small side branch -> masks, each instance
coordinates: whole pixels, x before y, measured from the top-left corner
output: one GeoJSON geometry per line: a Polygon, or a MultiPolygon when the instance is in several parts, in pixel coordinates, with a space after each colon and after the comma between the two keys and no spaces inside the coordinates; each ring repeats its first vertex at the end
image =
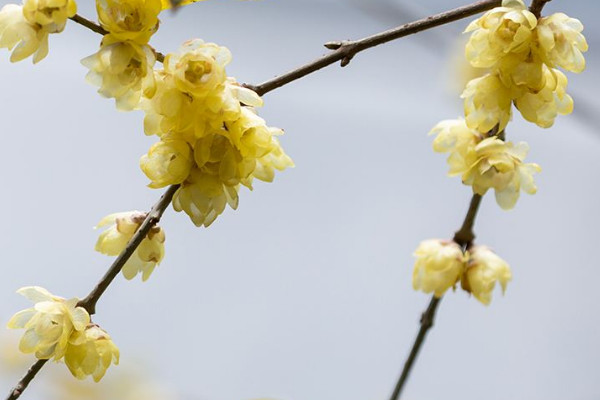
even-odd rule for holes
{"type": "Polygon", "coordinates": [[[49,360],[39,360],[31,366],[27,372],[21,379],[18,383],[11,391],[6,399],[7,400],[14,400],[18,399],[24,390],[28,387],[29,383],[33,380],[36,375],[46,363],[49,360]]]}
{"type": "Polygon", "coordinates": [[[502,0],[485,0],[434,15],[355,41],[335,42],[326,43],[325,47],[333,51],[305,65],[259,85],[245,85],[260,95],[264,94],[339,61],[341,62],[341,66],[346,66],[356,54],[367,49],[413,34],[474,15],[500,5],[502,0]]]}

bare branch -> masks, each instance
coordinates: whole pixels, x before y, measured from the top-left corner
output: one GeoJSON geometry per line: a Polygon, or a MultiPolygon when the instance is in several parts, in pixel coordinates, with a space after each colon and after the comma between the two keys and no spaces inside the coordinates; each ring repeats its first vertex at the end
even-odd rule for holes
{"type": "Polygon", "coordinates": [[[261,95],[294,81],[339,61],[342,67],[347,65],[356,54],[367,49],[413,34],[465,18],[501,5],[501,0],[484,0],[475,3],[431,16],[355,41],[331,42],[326,43],[325,47],[334,51],[311,62],[280,76],[256,86],[250,85],[246,86],[261,95]]]}
{"type": "Polygon", "coordinates": [[[48,360],[39,360],[31,366],[27,372],[21,379],[18,383],[11,391],[6,399],[7,400],[15,400],[19,398],[22,393],[40,370],[45,365],[48,360]]]}

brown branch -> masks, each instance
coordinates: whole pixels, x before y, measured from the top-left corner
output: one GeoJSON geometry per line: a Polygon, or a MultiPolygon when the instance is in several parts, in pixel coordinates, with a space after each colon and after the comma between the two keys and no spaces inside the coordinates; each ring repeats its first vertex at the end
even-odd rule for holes
{"type": "Polygon", "coordinates": [[[355,41],[331,42],[324,44],[327,48],[333,51],[307,64],[259,85],[245,85],[260,95],[264,94],[289,83],[319,70],[340,60],[342,67],[347,65],[356,54],[362,51],[393,40],[465,18],[501,5],[501,0],[483,0],[475,3],[431,16],[355,41]]]}
{"type": "Polygon", "coordinates": [[[21,379],[18,383],[11,391],[6,399],[7,400],[15,400],[19,398],[22,393],[40,370],[45,365],[48,360],[38,360],[31,366],[27,372],[21,379]]]}
{"type": "Polygon", "coordinates": [[[541,18],[541,12],[546,3],[547,3],[553,0],[533,0],[529,8],[529,11],[533,13],[537,18],[541,18]]]}
{"type": "Polygon", "coordinates": [[[165,210],[171,202],[174,195],[180,185],[171,185],[149,212],[141,225],[129,242],[126,247],[117,257],[106,273],[87,297],[80,301],[77,305],[86,309],[90,315],[95,314],[96,303],[114,279],[119,273],[124,265],[128,260],[149,232],[160,220],[165,210]]]}
{"type": "MultiPolygon", "coordinates": [[[[77,305],[86,309],[90,315],[95,314],[96,304],[111,283],[151,229],[158,223],[180,185],[172,185],[166,191],[148,213],[141,225],[129,242],[126,247],[117,257],[106,273],[87,297],[80,301],[77,305]]],[[[27,372],[15,387],[11,391],[6,400],[17,400],[31,381],[48,360],[38,360],[27,372]]]]}

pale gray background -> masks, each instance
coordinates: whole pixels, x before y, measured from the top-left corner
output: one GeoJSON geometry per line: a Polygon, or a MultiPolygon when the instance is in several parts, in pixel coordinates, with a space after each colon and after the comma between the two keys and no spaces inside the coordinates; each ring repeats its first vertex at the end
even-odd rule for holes
{"type": "MultiPolygon", "coordinates": [[[[447,90],[453,40],[468,23],[462,21],[359,54],[345,70],[334,66],[266,95],[261,115],[272,125],[286,129],[282,142],[298,167],[278,175],[274,184],[257,183],[253,193],[243,190],[238,211],[228,210],[208,229],[194,227],[185,215],[168,210],[162,224],[167,234],[167,257],[148,282],[116,280],[99,304],[96,320],[114,336],[125,365],[144,361],[144,368],[184,399],[244,400],[268,395],[283,400],[382,400],[389,396],[417,330],[418,317],[430,298],[411,289],[412,252],[423,238],[450,237],[463,219],[471,189],[446,176],[445,156],[433,153],[427,131],[440,120],[459,116],[463,108],[457,94],[447,90]]],[[[600,10],[598,2],[554,0],[545,11],[563,11],[584,21],[590,48],[587,72],[569,76],[569,90],[575,99],[576,114],[558,118],[554,127],[545,131],[515,116],[507,131],[510,139],[528,141],[532,149],[528,159],[542,165],[536,196],[523,195],[513,211],[503,212],[489,195],[484,200],[476,226],[479,243],[491,246],[512,265],[514,278],[504,298],[496,291],[491,307],[485,307],[462,292],[448,293],[406,390],[404,399],[522,400],[600,400],[599,229],[600,126],[598,112],[599,25],[594,22],[600,10]]],[[[3,270],[0,281],[0,321],[29,304],[13,292],[21,286],[36,284],[62,296],[85,296],[112,260],[92,251],[98,232],[91,229],[99,219],[110,212],[148,208],[162,192],[146,188],[147,180],[138,167],[138,159],[156,139],[142,135],[142,113],[117,113],[112,100],[103,99],[85,81],[80,59],[96,51],[100,36],[70,22],[64,34],[51,36],[50,56],[34,67],[29,60],[10,65],[7,51],[0,51],[0,99],[3,141],[0,249],[3,270]]],[[[227,72],[244,82],[258,83],[324,54],[324,41],[359,38],[419,17],[461,5],[464,1],[338,0],[271,0],[255,1],[213,0],[190,6],[174,16],[167,14],[151,43],[163,52],[173,51],[186,39],[197,37],[229,47],[235,57],[227,72]]],[[[43,398],[44,388],[34,383],[23,399],[43,398]]],[[[21,372],[0,376],[3,394],[21,372]]],[[[93,18],[92,3],[80,1],[80,13],[93,18]]]]}

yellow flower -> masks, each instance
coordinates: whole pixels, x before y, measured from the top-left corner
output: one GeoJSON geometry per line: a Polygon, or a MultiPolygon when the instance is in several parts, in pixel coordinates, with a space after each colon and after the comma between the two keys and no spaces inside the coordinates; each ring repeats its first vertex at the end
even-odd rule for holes
{"type": "Polygon", "coordinates": [[[33,286],[20,288],[17,292],[35,303],[34,307],[20,311],[11,318],[7,325],[11,329],[22,329],[26,330],[19,344],[19,349],[25,353],[34,353],[38,359],[48,359],[53,358],[57,361],[64,356],[72,332],[82,331],[90,323],[90,317],[86,310],[81,307],[77,307],[78,299],[74,298],[69,300],[53,295],[43,288],[33,286]]]}
{"type": "Polygon", "coordinates": [[[502,259],[487,247],[483,246],[473,246],[468,253],[468,258],[467,267],[461,282],[463,289],[471,293],[482,303],[488,306],[491,301],[492,293],[497,281],[501,286],[503,294],[508,283],[512,278],[512,274],[509,265],[502,259]]]}
{"type": "Polygon", "coordinates": [[[161,0],[96,0],[96,6],[100,25],[117,39],[123,41],[133,41],[139,44],[147,44],[150,38],[156,31],[159,23],[158,16],[162,8],[161,0]]]}
{"type": "Polygon", "coordinates": [[[187,178],[194,162],[191,148],[188,143],[182,140],[163,138],[164,139],[154,144],[150,149],[147,155],[142,156],[140,163],[142,170],[153,182],[148,187],[155,188],[160,188],[169,185],[181,183],[187,178]]]}
{"type": "Polygon", "coordinates": [[[138,106],[142,95],[149,96],[153,95],[156,89],[154,78],[153,67],[156,61],[154,53],[148,45],[141,45],[131,41],[121,42],[111,35],[106,35],[102,42],[100,50],[96,53],[83,59],[81,63],[89,69],[86,79],[91,83],[101,88],[97,92],[106,97],[115,98],[117,108],[126,111],[132,110],[138,106]]]}
{"type": "Polygon", "coordinates": [[[582,72],[585,68],[585,59],[582,53],[588,51],[588,45],[585,38],[582,34],[583,26],[579,20],[569,17],[562,13],[557,13],[540,19],[537,28],[537,37],[539,44],[540,52],[545,62],[551,67],[558,66],[570,71],[577,73],[582,72]]]}
{"type": "Polygon", "coordinates": [[[567,78],[560,70],[544,67],[544,85],[542,89],[536,92],[526,92],[515,100],[515,105],[525,119],[538,125],[543,128],[547,128],[552,126],[557,115],[559,114],[563,115],[570,114],[573,110],[573,100],[566,92],[567,78]]]}
{"type": "Polygon", "coordinates": [[[479,68],[491,68],[503,57],[510,53],[518,54],[525,58],[529,52],[531,43],[534,37],[533,31],[537,24],[536,16],[528,11],[522,0],[504,0],[501,7],[494,8],[467,26],[465,32],[473,32],[466,46],[465,55],[473,66],[479,68]]]}
{"type": "Polygon", "coordinates": [[[440,122],[430,131],[429,135],[437,134],[433,142],[433,151],[440,153],[450,153],[447,161],[450,168],[449,175],[453,176],[464,173],[465,157],[473,150],[477,143],[483,139],[483,136],[476,131],[469,128],[463,119],[457,119],[455,120],[444,120],[440,122]]]}
{"type": "Polygon", "coordinates": [[[176,87],[183,92],[191,94],[195,96],[202,97],[206,96],[223,85],[226,80],[225,66],[231,61],[231,54],[227,48],[219,46],[213,43],[205,43],[199,39],[194,39],[183,44],[177,53],[168,54],[165,58],[164,65],[165,72],[173,76],[176,87]]]}
{"type": "Polygon", "coordinates": [[[105,331],[95,324],[89,324],[85,330],[76,332],[71,337],[65,355],[65,363],[73,375],[79,379],[84,379],[88,376],[92,376],[95,382],[100,381],[105,374],[111,363],[118,366],[119,360],[119,350],[105,331]]]}
{"type": "Polygon", "coordinates": [[[0,48],[5,48],[13,51],[9,61],[14,62],[18,62],[32,55],[34,64],[40,61],[48,55],[48,32],[42,29],[37,25],[33,25],[26,20],[23,14],[23,7],[12,4],[6,4],[0,11],[0,48]]]}
{"type": "MultiPolygon", "coordinates": [[[[111,256],[118,256],[125,248],[146,217],[146,214],[138,211],[130,211],[112,214],[105,217],[98,223],[97,227],[111,226],[100,235],[95,246],[95,250],[103,254],[111,256]]],[[[140,271],[142,274],[142,280],[146,281],[150,276],[157,264],[160,264],[164,256],[164,247],[165,235],[163,230],[158,226],[154,226],[140,244],[123,267],[122,272],[126,279],[133,279],[140,271]]]]}
{"type": "Polygon", "coordinates": [[[23,13],[28,22],[33,25],[38,25],[44,30],[50,33],[58,33],[63,31],[68,19],[76,14],[77,10],[77,6],[74,0],[23,0],[23,13]]]}
{"type": "Polygon", "coordinates": [[[413,288],[428,293],[433,292],[436,297],[440,298],[449,288],[454,286],[461,276],[465,265],[465,256],[460,246],[456,242],[434,239],[422,241],[415,251],[414,255],[416,259],[413,272],[413,288]]]}
{"type": "Polygon", "coordinates": [[[194,3],[195,2],[202,1],[204,0],[162,0],[162,8],[164,9],[168,9],[174,6],[178,7],[194,3]]]}
{"type": "Polygon", "coordinates": [[[495,74],[487,74],[485,76],[471,80],[467,85],[461,96],[464,100],[464,108],[466,123],[469,128],[474,129],[482,133],[486,133],[490,131],[497,125],[499,125],[499,131],[503,131],[511,118],[511,102],[512,100],[510,91],[495,74]]]}

